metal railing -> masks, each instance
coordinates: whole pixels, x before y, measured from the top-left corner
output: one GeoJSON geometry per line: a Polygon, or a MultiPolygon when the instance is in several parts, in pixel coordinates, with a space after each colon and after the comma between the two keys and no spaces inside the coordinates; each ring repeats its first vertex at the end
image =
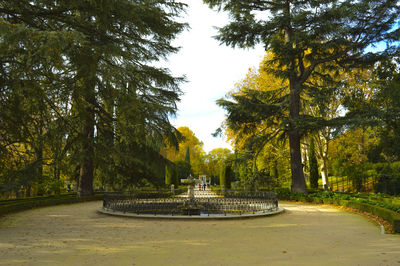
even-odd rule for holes
{"type": "MultiPolygon", "coordinates": [[[[390,195],[400,195],[400,174],[390,175],[382,174],[377,175],[371,175],[361,176],[355,179],[347,177],[329,177],[329,189],[333,191],[354,193],[355,192],[365,192],[382,193],[390,195]]],[[[321,186],[318,188],[323,189],[321,186]]]]}
{"type": "MultiPolygon", "coordinates": [[[[256,193],[244,191],[236,191],[233,193],[229,192],[223,197],[203,197],[195,198],[194,203],[199,209],[202,216],[235,214],[237,215],[263,213],[272,212],[278,209],[278,202],[275,194],[270,192],[256,193]]],[[[162,197],[156,192],[148,194],[136,194],[130,195],[106,194],[103,203],[103,208],[110,211],[128,213],[154,215],[184,215],[183,205],[189,201],[184,197],[168,196],[170,197],[162,197]],[[157,196],[150,199],[149,195],[157,196]]]]}

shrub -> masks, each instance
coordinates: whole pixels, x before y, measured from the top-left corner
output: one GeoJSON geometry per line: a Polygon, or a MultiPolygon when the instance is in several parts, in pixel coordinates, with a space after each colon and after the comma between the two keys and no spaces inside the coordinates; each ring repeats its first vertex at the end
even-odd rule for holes
{"type": "Polygon", "coordinates": [[[104,194],[102,193],[96,193],[95,195],[86,197],[77,197],[75,192],[67,194],[56,196],[47,196],[26,198],[7,200],[0,201],[0,215],[3,215],[12,212],[30,209],[34,208],[54,205],[75,203],[87,201],[100,200],[103,198],[104,194]]]}
{"type": "Polygon", "coordinates": [[[363,165],[350,165],[352,166],[347,166],[345,170],[346,175],[349,177],[352,182],[353,186],[356,190],[357,191],[361,191],[363,186],[362,185],[362,178],[364,175],[363,170],[363,165]]]}
{"type": "Polygon", "coordinates": [[[231,187],[231,180],[232,170],[230,165],[225,165],[221,168],[220,177],[220,184],[222,188],[222,184],[225,188],[226,189],[230,189],[231,187]]]}
{"type": "Polygon", "coordinates": [[[165,184],[169,186],[173,184],[174,184],[177,189],[178,185],[178,176],[177,171],[174,165],[168,164],[166,165],[165,176],[165,184]]]}
{"type": "Polygon", "coordinates": [[[372,195],[360,193],[354,194],[336,193],[329,191],[325,191],[306,195],[302,193],[294,193],[287,189],[275,190],[279,200],[292,200],[310,202],[318,203],[333,204],[350,207],[368,212],[383,218],[391,223],[396,233],[400,233],[400,205],[397,205],[390,203],[381,202],[382,195],[372,195]]]}

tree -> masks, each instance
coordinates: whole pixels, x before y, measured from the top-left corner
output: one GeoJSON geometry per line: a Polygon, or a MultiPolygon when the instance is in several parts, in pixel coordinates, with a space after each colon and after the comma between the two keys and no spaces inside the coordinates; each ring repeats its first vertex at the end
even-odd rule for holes
{"type": "MultiPolygon", "coordinates": [[[[243,184],[249,184],[253,186],[257,183],[260,185],[270,185],[284,182],[284,179],[279,179],[277,174],[279,169],[282,177],[286,177],[287,169],[288,147],[286,143],[282,142],[284,135],[280,125],[287,114],[282,113],[279,117],[278,115],[262,120],[262,119],[256,121],[248,120],[243,123],[226,123],[225,132],[235,150],[236,161],[235,172],[243,184]],[[262,140],[264,135],[274,132],[267,143],[262,140]],[[273,169],[277,170],[271,174],[273,169]]],[[[238,98],[242,102],[247,101],[258,94],[269,93],[272,97],[267,97],[259,98],[259,106],[267,100],[275,101],[286,94],[287,88],[287,84],[281,79],[276,77],[265,70],[265,64],[273,58],[273,54],[267,53],[260,65],[258,70],[250,69],[245,78],[236,84],[234,90],[230,91],[228,95],[234,99],[238,98]]],[[[244,110],[247,107],[243,106],[244,110]]]]}
{"type": "Polygon", "coordinates": [[[375,128],[358,128],[351,130],[350,128],[332,140],[329,145],[330,154],[329,155],[331,163],[331,170],[333,174],[338,176],[346,174],[344,169],[350,166],[358,166],[368,161],[367,155],[367,151],[376,145],[379,141],[375,128]]]}
{"type": "Polygon", "coordinates": [[[309,150],[309,166],[310,182],[311,188],[316,189],[318,189],[319,172],[318,171],[318,164],[315,152],[315,148],[314,141],[313,137],[311,135],[309,150]]]}
{"type": "Polygon", "coordinates": [[[15,84],[21,84],[24,89],[30,87],[33,81],[41,85],[36,88],[44,94],[57,87],[66,102],[53,102],[43,96],[49,110],[62,119],[58,109],[65,104],[74,118],[74,123],[70,123],[66,135],[76,137],[78,152],[76,157],[79,161],[79,195],[83,196],[93,194],[93,176],[97,158],[114,165],[112,169],[119,169],[119,175],[124,175],[126,181],[137,180],[138,176],[150,177],[153,169],[145,160],[163,162],[163,158],[157,155],[165,136],[174,144],[174,129],[169,122],[168,116],[175,113],[180,91],[177,84],[184,79],[171,76],[167,69],[153,67],[153,62],[164,58],[169,54],[178,50],[169,43],[185,28],[185,24],[174,21],[185,5],[178,2],[158,0],[149,2],[117,1],[110,0],[104,1],[54,1],[37,0],[33,1],[2,1],[0,5],[1,46],[6,46],[10,42],[5,53],[8,57],[2,57],[2,78],[7,80],[6,94],[16,89],[15,84]],[[114,136],[109,135],[109,141],[96,141],[95,132],[104,136],[104,124],[108,124],[109,132],[114,132],[114,136]],[[102,145],[111,145],[109,153],[98,154],[97,149],[102,145]],[[60,85],[60,87],[52,86],[47,91],[43,84],[60,85]],[[26,78],[32,76],[32,68],[35,74],[32,79],[26,78]],[[104,120],[99,126],[100,117],[104,120]],[[20,82],[21,78],[27,81],[20,82]]]}
{"type": "Polygon", "coordinates": [[[220,177],[220,184],[221,188],[223,185],[225,189],[230,189],[231,187],[231,183],[232,171],[231,166],[230,164],[226,164],[221,168],[220,177]]]}
{"type": "Polygon", "coordinates": [[[206,174],[212,178],[218,178],[222,167],[223,167],[225,161],[233,161],[233,155],[231,151],[229,149],[225,148],[216,148],[212,150],[206,155],[205,161],[206,169],[206,174]]]}
{"type": "Polygon", "coordinates": [[[389,162],[400,161],[400,125],[399,121],[400,113],[400,71],[399,67],[400,61],[400,50],[396,56],[387,61],[383,62],[376,69],[374,73],[376,77],[373,87],[375,93],[373,94],[368,106],[364,111],[369,114],[373,114],[374,119],[380,121],[378,130],[378,134],[380,137],[379,143],[376,144],[372,155],[375,157],[383,157],[384,160],[389,162]]]}
{"type": "Polygon", "coordinates": [[[176,161],[175,163],[177,172],[178,180],[178,184],[181,179],[185,179],[189,177],[189,176],[193,174],[192,171],[190,164],[186,161],[176,161]]]}
{"type": "MultiPolygon", "coordinates": [[[[44,176],[52,176],[59,181],[60,176],[59,171],[61,167],[61,159],[65,154],[65,147],[69,145],[65,137],[67,124],[70,117],[64,107],[68,102],[68,95],[62,92],[71,84],[69,70],[62,66],[63,57],[60,51],[64,51],[74,44],[73,38],[77,36],[73,33],[65,31],[55,31],[31,28],[22,23],[20,17],[4,14],[0,8],[0,48],[1,52],[0,63],[0,89],[1,93],[0,114],[0,142],[1,150],[0,157],[4,162],[4,170],[0,174],[4,176],[10,189],[25,187],[27,195],[41,193],[40,185],[44,180],[44,176]],[[10,157],[17,157],[18,164],[13,163],[10,157]],[[50,174],[49,166],[53,168],[54,173],[50,174]],[[53,146],[49,146],[50,142],[53,146]]],[[[14,4],[1,2],[0,7],[14,4]]]]}
{"type": "Polygon", "coordinates": [[[169,160],[174,162],[181,161],[189,159],[189,163],[195,175],[202,174],[205,172],[205,163],[204,165],[205,157],[205,153],[203,149],[203,143],[195,136],[194,132],[187,127],[179,127],[177,130],[181,138],[178,147],[171,145],[167,146],[165,150],[165,155],[169,160]]]}
{"type": "Polygon", "coordinates": [[[190,150],[188,145],[186,148],[185,159],[185,161],[189,163],[190,165],[190,150]]]}
{"type": "MultiPolygon", "coordinates": [[[[268,1],[204,0],[210,7],[229,12],[232,20],[229,24],[219,30],[218,40],[222,43],[235,47],[252,47],[258,43],[262,43],[276,57],[268,63],[278,67],[268,68],[270,72],[288,82],[289,93],[278,101],[260,106],[258,98],[254,97],[250,100],[234,103],[222,101],[218,102],[228,110],[228,122],[235,123],[267,117],[272,115],[281,114],[283,107],[288,107],[289,117],[282,125],[288,136],[291,156],[292,190],[299,192],[306,192],[306,188],[302,166],[300,141],[307,128],[317,129],[325,126],[322,118],[306,116],[301,112],[300,99],[307,87],[307,81],[332,67],[339,66],[354,67],[360,65],[367,65],[379,59],[378,53],[364,53],[365,49],[374,44],[386,39],[392,38],[390,31],[397,19],[399,10],[397,2],[393,0],[379,1],[360,0],[356,1],[306,1],[274,0],[268,1]],[[248,108],[239,108],[240,103],[248,108]]],[[[264,140],[268,139],[273,133],[264,136],[264,140]]]]}

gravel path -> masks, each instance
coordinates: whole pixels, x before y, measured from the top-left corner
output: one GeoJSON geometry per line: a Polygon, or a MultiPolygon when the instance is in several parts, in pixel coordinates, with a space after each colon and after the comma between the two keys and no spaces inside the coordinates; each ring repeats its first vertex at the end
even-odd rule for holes
{"type": "Polygon", "coordinates": [[[379,226],[368,218],[361,215],[346,212],[326,206],[308,205],[284,202],[279,204],[288,211],[280,215],[252,219],[195,221],[151,220],[108,216],[97,212],[102,202],[91,202],[77,204],[48,207],[17,213],[0,218],[0,264],[7,265],[206,265],[210,266],[219,265],[400,265],[400,235],[383,235],[379,226]]]}

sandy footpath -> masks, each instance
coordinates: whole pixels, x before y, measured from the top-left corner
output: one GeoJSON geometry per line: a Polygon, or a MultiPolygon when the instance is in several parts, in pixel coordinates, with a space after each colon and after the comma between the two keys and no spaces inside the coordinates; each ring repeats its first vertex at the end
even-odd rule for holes
{"type": "Polygon", "coordinates": [[[400,265],[400,235],[383,235],[379,226],[371,220],[362,215],[345,212],[331,207],[290,203],[279,203],[286,209],[285,213],[279,215],[252,219],[195,221],[191,220],[149,220],[108,216],[97,212],[102,202],[91,202],[50,207],[21,212],[0,218],[0,265],[206,265],[210,266],[215,265],[400,265]]]}

